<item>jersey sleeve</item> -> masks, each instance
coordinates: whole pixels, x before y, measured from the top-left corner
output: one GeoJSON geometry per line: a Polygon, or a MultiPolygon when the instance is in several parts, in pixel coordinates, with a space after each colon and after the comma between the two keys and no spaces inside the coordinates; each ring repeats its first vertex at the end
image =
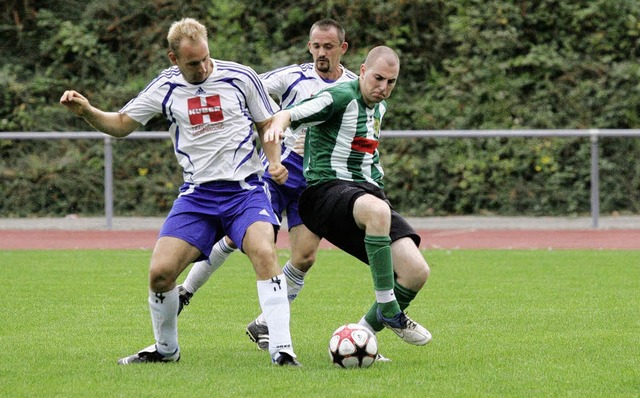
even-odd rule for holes
{"type": "Polygon", "coordinates": [[[152,118],[160,112],[158,104],[154,101],[154,97],[147,92],[141,92],[134,98],[127,103],[119,112],[127,115],[144,126],[152,118]]]}
{"type": "Polygon", "coordinates": [[[323,91],[317,95],[308,99],[304,100],[288,109],[291,116],[291,126],[294,130],[302,125],[310,126],[319,124],[329,119],[333,113],[334,109],[334,97],[327,91],[323,91]]]}
{"type": "Polygon", "coordinates": [[[134,98],[129,101],[119,112],[127,115],[138,122],[144,125],[152,118],[156,115],[163,113],[163,100],[180,84],[169,84],[169,77],[174,76],[180,73],[176,65],[161,72],[161,74],[152,81],[134,98]]]}
{"type": "Polygon", "coordinates": [[[249,68],[249,78],[246,82],[247,92],[247,106],[251,114],[252,119],[256,122],[261,122],[270,118],[279,108],[275,101],[270,97],[264,84],[260,79],[255,71],[249,68]]]}
{"type": "Polygon", "coordinates": [[[266,88],[268,93],[276,97],[281,101],[284,95],[290,88],[289,76],[290,76],[292,72],[300,69],[299,65],[290,65],[286,67],[276,69],[272,71],[261,74],[260,77],[266,88]]]}

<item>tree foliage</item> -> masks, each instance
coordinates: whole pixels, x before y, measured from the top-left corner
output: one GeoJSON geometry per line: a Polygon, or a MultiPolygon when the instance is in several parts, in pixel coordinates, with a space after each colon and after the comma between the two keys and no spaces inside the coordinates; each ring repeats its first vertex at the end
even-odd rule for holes
{"type": "MultiPolygon", "coordinates": [[[[89,126],[57,103],[64,89],[74,88],[88,96],[94,105],[106,110],[118,110],[168,64],[165,35],[172,21],[189,15],[209,26],[212,56],[248,64],[259,72],[311,59],[306,49],[309,27],[319,18],[330,17],[341,21],[347,30],[348,51],[342,62],[356,72],[369,49],[382,43],[397,49],[401,57],[401,75],[383,129],[471,129],[638,128],[640,121],[640,3],[636,1],[519,0],[511,2],[495,0],[415,0],[252,1],[244,0],[189,1],[77,0],[30,1],[13,0],[0,13],[0,45],[5,59],[0,66],[0,131],[45,131],[90,130],[89,126]]],[[[382,142],[388,196],[399,210],[410,215],[445,214],[583,214],[589,212],[589,142],[585,139],[550,138],[538,139],[471,138],[463,139],[392,139],[382,142]]],[[[0,213],[7,215],[101,213],[101,142],[12,142],[0,141],[0,213]]],[[[169,144],[161,142],[132,143],[125,140],[116,143],[116,213],[121,214],[163,214],[172,201],[181,177],[169,144]]],[[[635,138],[612,138],[601,141],[601,206],[603,212],[640,212],[640,145],[635,138]]],[[[155,118],[144,129],[165,130],[165,122],[155,118]]]]}

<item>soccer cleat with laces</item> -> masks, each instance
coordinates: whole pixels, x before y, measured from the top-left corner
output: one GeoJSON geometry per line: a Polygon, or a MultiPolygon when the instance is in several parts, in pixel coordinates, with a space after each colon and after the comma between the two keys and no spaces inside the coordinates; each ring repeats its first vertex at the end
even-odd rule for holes
{"type": "Polygon", "coordinates": [[[138,363],[165,363],[178,362],[180,358],[179,348],[171,355],[166,356],[158,352],[155,345],[151,345],[135,354],[127,357],[122,358],[118,360],[118,364],[122,365],[126,365],[138,363]]]}
{"type": "Polygon", "coordinates": [[[289,354],[285,352],[279,352],[272,360],[273,363],[278,366],[283,366],[302,367],[302,365],[298,362],[296,358],[289,354]]]}
{"type": "Polygon", "coordinates": [[[193,293],[191,293],[185,289],[182,285],[178,285],[179,303],[178,314],[179,316],[185,306],[189,305],[190,300],[193,296],[193,293]]]}
{"type": "Polygon", "coordinates": [[[402,340],[410,344],[417,345],[426,345],[432,338],[431,334],[428,330],[411,319],[407,317],[405,313],[401,311],[391,318],[384,318],[379,307],[377,310],[377,317],[378,321],[398,335],[402,340]]]}
{"type": "Polygon", "coordinates": [[[259,349],[265,351],[269,349],[269,331],[267,325],[259,324],[256,319],[246,326],[246,333],[252,342],[256,343],[259,349]]]}

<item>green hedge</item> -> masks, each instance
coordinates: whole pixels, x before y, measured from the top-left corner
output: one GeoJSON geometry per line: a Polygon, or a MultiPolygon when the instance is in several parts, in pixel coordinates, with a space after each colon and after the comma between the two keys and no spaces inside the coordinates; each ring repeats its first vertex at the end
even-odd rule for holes
{"type": "MultiPolygon", "coordinates": [[[[397,209],[411,216],[478,214],[519,215],[585,215],[590,211],[590,144],[587,138],[434,138],[392,139],[383,140],[382,150],[386,175],[387,193],[397,209]]],[[[1,217],[58,216],[69,214],[98,215],[104,213],[103,142],[98,140],[45,141],[2,141],[0,212],[1,217]]],[[[169,141],[113,140],[115,214],[121,215],[157,216],[166,214],[176,196],[182,177],[169,141]]],[[[600,165],[601,213],[606,214],[639,214],[640,163],[632,161],[640,149],[638,139],[607,138],[601,140],[600,165]]]]}
{"type": "MultiPolygon", "coordinates": [[[[53,0],[48,2],[12,2],[0,14],[0,41],[4,61],[0,67],[0,131],[86,131],[90,127],[57,103],[64,89],[75,88],[88,96],[94,105],[106,110],[118,110],[167,64],[165,34],[171,22],[186,15],[198,18],[209,26],[212,56],[247,63],[259,72],[310,59],[306,46],[309,26],[318,19],[331,16],[344,23],[350,48],[342,61],[355,71],[370,47],[383,43],[398,49],[402,60],[401,75],[382,129],[431,129],[640,128],[640,2],[631,0],[609,1],[550,0],[507,2],[500,0],[337,1],[262,1],[234,0],[167,2],[53,0]]],[[[572,215],[589,213],[589,141],[573,138],[524,139],[474,138],[470,139],[394,139],[383,142],[387,192],[400,211],[412,215],[485,214],[572,215]]],[[[100,214],[102,210],[102,142],[68,141],[29,142],[0,140],[0,216],[59,215],[71,213],[100,214]]],[[[114,145],[116,214],[164,215],[175,195],[181,176],[168,143],[121,140],[114,145]]],[[[609,138],[601,140],[601,212],[640,213],[640,145],[637,138],[609,138]]],[[[145,129],[165,130],[165,122],[156,118],[145,129]]]]}

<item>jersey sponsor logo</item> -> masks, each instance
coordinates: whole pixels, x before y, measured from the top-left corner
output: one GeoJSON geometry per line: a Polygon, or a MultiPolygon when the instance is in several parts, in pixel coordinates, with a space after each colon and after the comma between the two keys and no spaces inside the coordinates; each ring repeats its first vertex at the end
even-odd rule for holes
{"type": "Polygon", "coordinates": [[[191,135],[195,138],[200,136],[204,134],[210,133],[223,130],[225,127],[224,123],[217,123],[213,124],[202,124],[194,127],[191,131],[191,135]]]}
{"type": "Polygon", "coordinates": [[[379,141],[362,137],[355,137],[352,142],[351,149],[360,152],[368,153],[373,155],[378,146],[379,141]]]}
{"type": "Polygon", "coordinates": [[[221,106],[221,102],[218,94],[213,96],[201,97],[195,97],[187,99],[188,107],[188,113],[190,121],[192,125],[197,125],[205,123],[205,116],[208,116],[210,122],[218,122],[223,121],[224,117],[221,106]]]}

